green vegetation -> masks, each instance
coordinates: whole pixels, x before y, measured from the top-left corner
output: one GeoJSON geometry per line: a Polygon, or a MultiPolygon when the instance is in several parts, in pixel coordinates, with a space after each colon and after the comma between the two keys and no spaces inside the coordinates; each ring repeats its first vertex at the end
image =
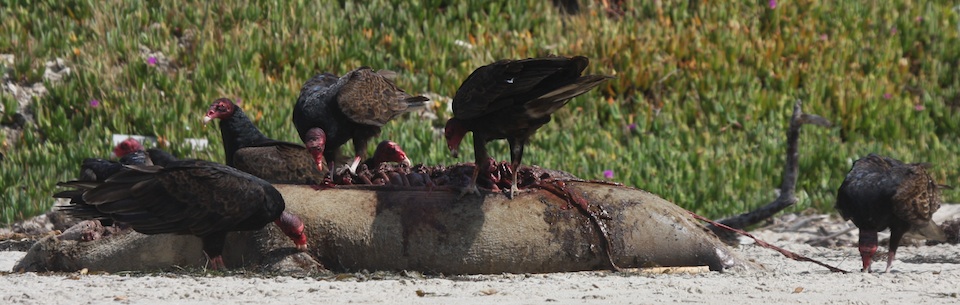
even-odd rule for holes
{"type": "MultiPolygon", "coordinates": [[[[781,179],[786,126],[795,100],[801,99],[806,112],[823,115],[838,125],[833,128],[806,127],[801,133],[799,203],[794,209],[832,210],[835,192],[854,159],[871,152],[937,165],[933,172],[939,182],[958,186],[960,139],[960,7],[933,1],[789,1],[772,8],[767,1],[627,1],[625,18],[607,18],[594,1],[578,16],[564,16],[547,1],[447,1],[443,0],[299,1],[249,1],[229,2],[0,0],[0,53],[17,56],[8,69],[12,81],[21,85],[42,81],[44,62],[63,57],[74,72],[61,83],[46,85],[50,93],[34,102],[35,125],[28,125],[20,140],[0,138],[5,159],[0,164],[1,221],[6,223],[43,212],[51,206],[55,182],[74,178],[81,158],[109,155],[111,133],[155,135],[171,144],[166,148],[181,156],[223,161],[218,130],[202,126],[200,118],[211,101],[220,96],[242,99],[244,108],[269,137],[299,141],[289,116],[302,82],[320,71],[340,74],[362,65],[399,71],[398,85],[413,93],[433,92],[451,97],[471,70],[497,59],[579,54],[592,58],[588,72],[616,75],[617,79],[573,101],[536,135],[528,149],[524,163],[565,170],[583,178],[602,179],[604,170],[612,170],[617,181],[644,189],[711,218],[740,212],[773,200],[781,179]],[[211,145],[208,151],[192,152],[183,143],[185,138],[209,138],[211,145]]],[[[414,161],[432,164],[471,160],[449,158],[438,130],[449,115],[446,104],[436,103],[439,120],[398,119],[385,128],[382,136],[400,142],[414,161]]],[[[505,141],[488,145],[495,158],[508,159],[505,141]]],[[[957,202],[960,192],[946,190],[945,201],[957,202]]],[[[12,111],[8,106],[0,122],[9,125],[12,111]]],[[[16,105],[6,93],[2,105],[16,105]]],[[[471,151],[469,139],[461,149],[471,151]]]]}

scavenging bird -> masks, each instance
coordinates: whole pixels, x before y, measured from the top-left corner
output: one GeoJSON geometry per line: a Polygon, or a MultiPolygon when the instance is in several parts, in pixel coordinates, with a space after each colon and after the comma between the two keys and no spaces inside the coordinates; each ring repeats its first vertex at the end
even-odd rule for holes
{"type": "Polygon", "coordinates": [[[930,239],[945,240],[944,232],[931,220],[932,215],[938,210],[941,204],[939,193],[940,187],[927,172],[928,164],[916,163],[907,164],[895,159],[871,154],[856,161],[838,190],[836,208],[845,220],[851,220],[860,230],[858,245],[864,272],[870,272],[871,263],[878,246],[877,232],[890,228],[889,253],[885,272],[889,272],[901,239],[908,230],[915,230],[930,239]]]}
{"type": "Polygon", "coordinates": [[[392,80],[394,74],[388,71],[374,71],[367,67],[361,67],[340,77],[327,73],[318,74],[304,83],[292,114],[292,120],[302,140],[306,143],[311,140],[322,142],[327,146],[321,151],[330,171],[335,168],[334,163],[340,155],[340,146],[352,140],[357,159],[366,159],[366,151],[369,140],[380,134],[381,128],[389,121],[401,114],[424,107],[428,99],[422,96],[411,96],[396,86],[392,80]],[[310,131],[318,127],[320,131],[310,131]],[[317,140],[319,134],[322,138],[317,140]]]}
{"type": "Polygon", "coordinates": [[[495,139],[505,139],[509,142],[513,176],[510,198],[514,198],[517,192],[517,175],[525,146],[535,131],[551,120],[551,115],[566,104],[570,99],[585,93],[613,77],[602,75],[580,75],[590,62],[586,57],[576,56],[571,58],[561,57],[534,58],[519,60],[502,60],[476,69],[460,86],[453,100],[453,116],[445,125],[445,136],[448,147],[454,157],[458,155],[459,146],[467,132],[472,132],[476,164],[471,181],[461,194],[472,193],[479,194],[476,184],[480,171],[488,171],[490,158],[485,147],[486,143],[495,139]]]}

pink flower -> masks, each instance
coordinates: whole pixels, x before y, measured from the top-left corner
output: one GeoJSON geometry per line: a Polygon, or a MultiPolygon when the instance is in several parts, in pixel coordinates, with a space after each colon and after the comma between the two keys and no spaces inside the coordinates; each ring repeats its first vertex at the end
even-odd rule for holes
{"type": "Polygon", "coordinates": [[[771,9],[775,9],[777,7],[777,3],[776,0],[769,0],[768,4],[771,9]]]}
{"type": "Polygon", "coordinates": [[[635,132],[637,129],[637,125],[636,123],[632,123],[628,125],[628,130],[631,132],[635,132]]]}
{"type": "Polygon", "coordinates": [[[156,57],[150,56],[147,60],[148,65],[153,66],[155,66],[157,63],[158,62],[156,57]]]}
{"type": "Polygon", "coordinates": [[[898,31],[897,27],[896,26],[892,26],[894,27],[891,27],[890,32],[891,35],[896,35],[898,31]]]}
{"type": "Polygon", "coordinates": [[[914,106],[914,110],[917,111],[922,111],[926,108],[922,105],[924,104],[915,104],[914,106]]]}
{"type": "Polygon", "coordinates": [[[95,108],[99,107],[100,105],[100,101],[96,99],[93,99],[89,101],[89,106],[95,108]]]}
{"type": "Polygon", "coordinates": [[[888,93],[884,93],[883,95],[883,99],[887,99],[887,100],[892,98],[892,94],[888,93]]]}
{"type": "Polygon", "coordinates": [[[613,170],[609,170],[609,169],[603,171],[603,175],[605,179],[612,179],[614,178],[614,174],[613,170]]]}

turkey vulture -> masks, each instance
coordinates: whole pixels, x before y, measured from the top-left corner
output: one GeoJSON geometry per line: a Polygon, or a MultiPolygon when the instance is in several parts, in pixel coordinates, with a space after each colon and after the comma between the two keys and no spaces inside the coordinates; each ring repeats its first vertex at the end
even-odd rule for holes
{"type": "Polygon", "coordinates": [[[513,179],[510,193],[512,198],[517,191],[517,174],[525,145],[537,129],[551,120],[551,115],[571,99],[592,89],[611,77],[603,75],[580,75],[590,62],[583,55],[570,58],[560,57],[532,58],[521,60],[503,60],[478,68],[462,83],[453,100],[453,116],[445,125],[445,137],[449,149],[455,158],[458,154],[459,145],[468,131],[472,130],[476,165],[471,181],[461,194],[472,193],[479,194],[476,183],[480,170],[488,168],[489,156],[485,147],[486,142],[496,139],[507,139],[510,147],[511,162],[513,167],[513,179]]]}
{"type": "MultiPolygon", "coordinates": [[[[152,165],[151,161],[140,142],[133,138],[128,138],[117,145],[113,150],[113,155],[120,157],[119,161],[115,161],[97,158],[88,158],[84,159],[81,165],[81,170],[78,181],[91,181],[102,182],[111,176],[121,171],[125,165],[152,165]]],[[[113,221],[109,218],[99,217],[100,213],[86,205],[82,198],[83,190],[67,190],[56,193],[53,197],[60,198],[69,198],[71,205],[63,206],[61,210],[69,210],[67,213],[81,219],[98,219],[104,225],[108,226],[113,225],[113,221]]]]}
{"type": "Polygon", "coordinates": [[[377,146],[373,156],[363,163],[369,168],[372,169],[379,167],[381,163],[390,162],[396,162],[408,167],[411,166],[411,161],[397,143],[387,140],[385,140],[380,142],[377,146]]]}
{"type": "Polygon", "coordinates": [[[390,162],[396,162],[408,167],[411,167],[411,161],[397,143],[385,139],[378,144],[373,155],[361,164],[358,159],[354,161],[354,164],[349,164],[349,170],[353,173],[357,173],[357,169],[360,164],[371,170],[377,170],[383,163],[390,162]]]}
{"type": "Polygon", "coordinates": [[[896,159],[871,154],[856,161],[838,190],[836,208],[845,220],[851,220],[860,229],[859,246],[864,272],[869,272],[872,258],[877,249],[878,243],[877,232],[890,228],[889,253],[886,270],[889,272],[902,236],[911,228],[931,239],[944,239],[943,232],[930,218],[940,206],[939,186],[927,172],[927,164],[918,163],[906,164],[896,159]]]}
{"type": "Polygon", "coordinates": [[[142,144],[134,138],[128,138],[113,148],[113,156],[120,158],[120,161],[115,161],[98,158],[87,158],[82,161],[80,174],[78,179],[85,181],[102,181],[120,170],[124,164],[130,165],[151,164],[142,144]]]}
{"type": "Polygon", "coordinates": [[[382,71],[375,72],[368,67],[361,67],[338,78],[334,75],[327,73],[319,74],[305,82],[293,110],[292,119],[301,138],[305,143],[309,140],[308,131],[313,128],[320,128],[325,136],[323,141],[327,145],[323,151],[323,156],[329,165],[327,169],[333,169],[340,152],[340,147],[349,140],[353,141],[355,156],[361,159],[366,159],[366,149],[368,141],[380,133],[382,126],[395,117],[403,113],[424,107],[428,98],[421,96],[411,96],[396,86],[389,78],[389,73],[382,71]]]}
{"type": "MultiPolygon", "coordinates": [[[[81,204],[94,207],[100,214],[97,218],[107,218],[130,225],[135,231],[145,234],[158,234],[169,233],[194,235],[202,238],[204,251],[215,270],[225,268],[221,255],[227,232],[234,231],[257,230],[272,222],[276,223],[286,235],[292,239],[298,249],[306,250],[306,238],[302,221],[294,215],[284,212],[285,204],[281,194],[268,182],[229,166],[202,160],[178,160],[169,162],[164,167],[139,165],[127,166],[118,173],[103,182],[70,181],[58,183],[58,186],[72,187],[83,192],[81,204]]],[[[69,214],[72,209],[62,209],[69,214]]]]}
{"type": "Polygon", "coordinates": [[[220,98],[213,102],[203,119],[205,124],[214,119],[220,119],[219,127],[221,132],[226,158],[226,164],[258,177],[274,183],[319,184],[323,182],[324,175],[317,166],[320,162],[313,157],[306,147],[297,144],[270,139],[260,132],[239,106],[226,98],[220,98]]]}
{"type": "Polygon", "coordinates": [[[361,164],[359,160],[355,160],[353,164],[348,165],[346,169],[338,172],[337,181],[341,184],[353,184],[355,178],[364,184],[383,184],[381,183],[376,183],[377,178],[385,178],[381,182],[389,180],[388,172],[392,172],[398,169],[405,169],[410,170],[411,162],[404,152],[396,142],[385,140],[379,143],[373,155],[361,164]],[[401,164],[400,168],[389,167],[384,167],[382,163],[395,162],[401,164]]]}
{"type": "Polygon", "coordinates": [[[151,148],[146,151],[147,154],[154,165],[164,166],[170,162],[178,160],[177,158],[168,152],[160,149],[155,148],[151,148]]]}

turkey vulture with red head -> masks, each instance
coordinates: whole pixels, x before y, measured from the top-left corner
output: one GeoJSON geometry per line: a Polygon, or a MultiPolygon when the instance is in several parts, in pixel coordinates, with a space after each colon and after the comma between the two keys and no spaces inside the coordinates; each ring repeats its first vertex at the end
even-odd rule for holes
{"type": "Polygon", "coordinates": [[[399,163],[408,167],[411,166],[411,162],[406,154],[396,142],[385,140],[380,142],[377,146],[373,156],[363,163],[369,168],[373,169],[379,167],[381,163],[392,162],[399,163]]]}
{"type": "MultiPolygon", "coordinates": [[[[322,163],[312,155],[312,150],[298,144],[271,139],[262,134],[240,107],[227,98],[220,98],[212,103],[203,119],[206,124],[215,118],[220,120],[219,128],[221,132],[226,158],[226,164],[258,177],[274,183],[312,184],[321,184],[325,176],[317,165],[322,163]]],[[[307,137],[306,143],[310,144],[310,137],[307,137]]]]}
{"type": "Polygon", "coordinates": [[[895,159],[871,154],[856,161],[838,190],[836,208],[845,220],[851,220],[860,230],[858,246],[861,255],[864,272],[869,272],[872,258],[878,247],[878,232],[890,228],[889,251],[886,272],[890,271],[900,240],[907,231],[912,229],[931,239],[942,240],[946,237],[943,232],[930,218],[938,210],[941,204],[938,192],[940,187],[927,172],[928,164],[918,163],[907,164],[895,159]]]}
{"type": "MultiPolygon", "coordinates": [[[[107,218],[127,224],[136,231],[145,234],[162,234],[166,233],[195,235],[203,240],[203,249],[214,269],[225,269],[221,256],[227,232],[235,231],[258,230],[271,222],[276,223],[286,235],[292,239],[298,249],[306,250],[306,238],[302,221],[294,215],[284,212],[285,203],[279,192],[268,182],[229,166],[202,160],[179,160],[168,162],[165,167],[140,165],[127,166],[104,182],[88,181],[61,182],[57,186],[72,187],[82,192],[82,202],[73,204],[88,205],[101,214],[94,218],[107,218]]],[[[71,209],[62,209],[69,213],[71,209]]]]}
{"type": "Polygon", "coordinates": [[[87,181],[102,181],[120,170],[124,164],[133,165],[152,164],[141,143],[133,138],[128,138],[113,148],[113,156],[120,158],[119,161],[115,161],[98,158],[87,158],[82,161],[80,175],[77,179],[87,181]]]}
{"type": "Polygon", "coordinates": [[[461,193],[478,193],[476,182],[481,170],[486,171],[490,158],[485,147],[486,142],[497,139],[505,139],[509,142],[513,175],[511,199],[517,191],[517,175],[525,146],[535,131],[551,120],[551,115],[573,98],[589,91],[612,77],[603,75],[580,75],[590,62],[583,55],[570,58],[560,57],[534,58],[519,60],[503,60],[478,68],[462,83],[453,100],[453,116],[445,125],[445,138],[451,152],[456,158],[460,144],[467,132],[472,132],[476,164],[471,182],[461,193]]]}
{"type": "Polygon", "coordinates": [[[305,143],[310,140],[308,131],[316,127],[322,130],[326,147],[322,150],[329,169],[335,168],[334,163],[340,156],[340,146],[352,140],[356,158],[365,159],[368,140],[380,134],[381,128],[390,120],[403,113],[423,107],[428,99],[422,96],[411,96],[396,86],[391,79],[391,73],[383,71],[375,72],[368,67],[361,67],[340,77],[328,73],[318,74],[305,82],[293,110],[292,119],[301,138],[305,143]]]}

